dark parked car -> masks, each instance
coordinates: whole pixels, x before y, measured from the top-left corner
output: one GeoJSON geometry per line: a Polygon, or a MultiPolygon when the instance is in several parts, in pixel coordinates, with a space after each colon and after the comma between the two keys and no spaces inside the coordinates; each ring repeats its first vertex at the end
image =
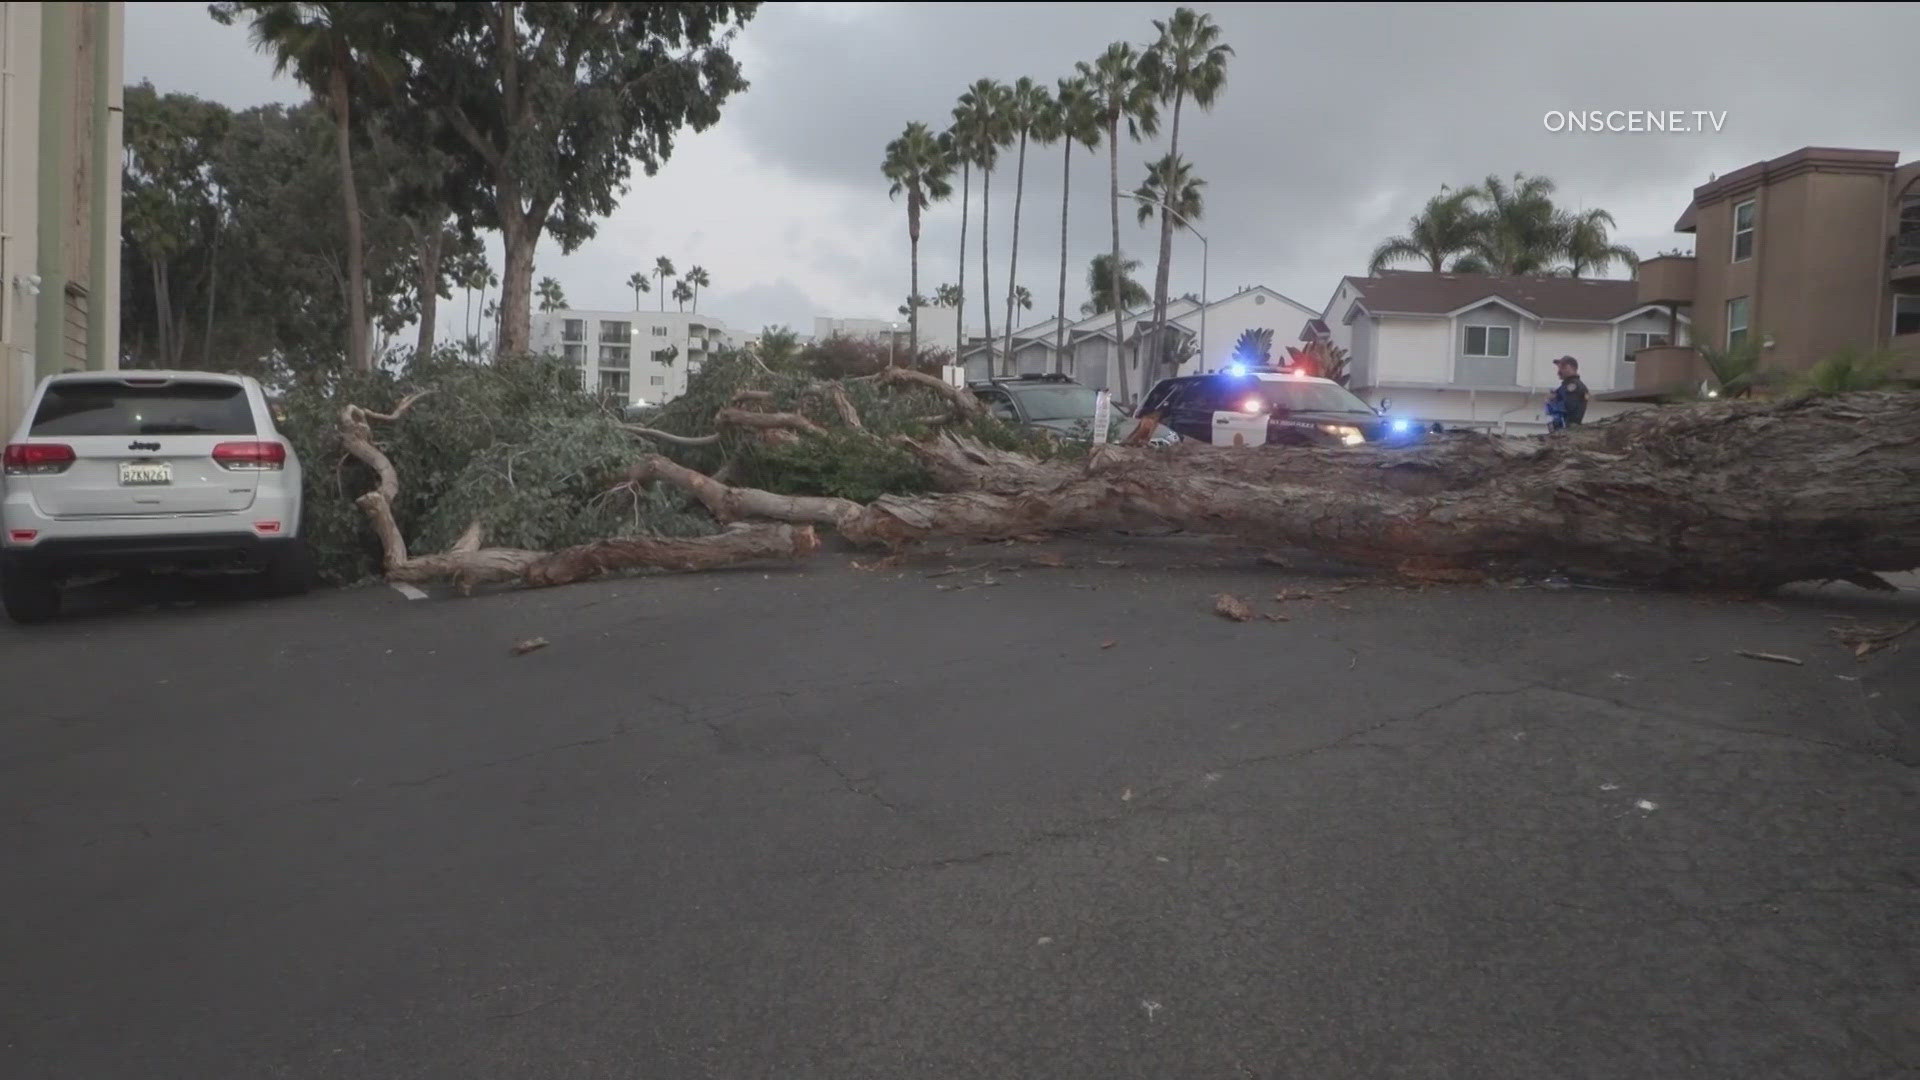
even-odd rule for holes
{"type": "MultiPolygon", "coordinates": [[[[969,384],[969,388],[993,415],[1009,423],[1037,428],[1059,436],[1084,440],[1089,437],[1098,393],[1063,374],[1037,374],[978,381],[969,384]]],[[[1110,421],[1110,438],[1117,438],[1127,419],[1122,409],[1115,404],[1110,421]]],[[[1173,441],[1171,434],[1158,436],[1155,441],[1173,441]]]]}
{"type": "Polygon", "coordinates": [[[1143,400],[1136,416],[1156,415],[1159,423],[1186,439],[1217,445],[1359,445],[1363,443],[1408,443],[1420,440],[1427,426],[1408,419],[1383,416],[1356,395],[1331,380],[1272,369],[1231,369],[1219,372],[1162,380],[1143,400]]]}

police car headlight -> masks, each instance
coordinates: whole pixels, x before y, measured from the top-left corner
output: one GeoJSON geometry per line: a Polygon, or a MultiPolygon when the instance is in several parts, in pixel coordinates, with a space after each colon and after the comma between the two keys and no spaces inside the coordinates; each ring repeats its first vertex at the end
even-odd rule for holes
{"type": "Polygon", "coordinates": [[[1364,434],[1359,428],[1346,425],[1321,425],[1319,429],[1340,439],[1341,443],[1346,446],[1356,446],[1365,442],[1364,434]]]}

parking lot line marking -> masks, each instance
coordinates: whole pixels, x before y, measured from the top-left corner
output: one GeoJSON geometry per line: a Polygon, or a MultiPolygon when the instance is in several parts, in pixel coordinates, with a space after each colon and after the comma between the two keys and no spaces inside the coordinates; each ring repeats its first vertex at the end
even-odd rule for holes
{"type": "Polygon", "coordinates": [[[427,594],[413,585],[402,583],[390,583],[393,589],[410,600],[421,600],[427,598],[427,594]]]}

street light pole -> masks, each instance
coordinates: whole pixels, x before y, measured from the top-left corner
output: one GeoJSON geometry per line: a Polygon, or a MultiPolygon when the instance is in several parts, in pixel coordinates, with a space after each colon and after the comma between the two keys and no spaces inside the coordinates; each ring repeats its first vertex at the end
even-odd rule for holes
{"type": "MultiPolygon", "coordinates": [[[[1158,207],[1176,219],[1201,241],[1203,252],[1202,283],[1201,296],[1200,347],[1202,366],[1205,362],[1208,274],[1208,267],[1210,260],[1208,239],[1195,228],[1191,221],[1165,202],[1134,193],[1122,193],[1127,197],[1152,206],[1158,207]]],[[[1163,329],[1156,326],[1156,333],[1163,329]]]]}

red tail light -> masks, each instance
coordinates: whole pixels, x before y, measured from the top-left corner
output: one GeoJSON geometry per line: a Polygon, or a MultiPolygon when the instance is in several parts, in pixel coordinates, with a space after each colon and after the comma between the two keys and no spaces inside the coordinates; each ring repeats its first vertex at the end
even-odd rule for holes
{"type": "Polygon", "coordinates": [[[63,472],[75,462],[76,456],[72,447],[64,444],[27,443],[6,445],[4,452],[4,472],[9,475],[57,474],[63,472]]]}
{"type": "Polygon", "coordinates": [[[213,459],[224,468],[236,471],[280,470],[284,467],[286,456],[286,447],[279,442],[259,441],[227,442],[216,445],[212,452],[213,459]]]}

